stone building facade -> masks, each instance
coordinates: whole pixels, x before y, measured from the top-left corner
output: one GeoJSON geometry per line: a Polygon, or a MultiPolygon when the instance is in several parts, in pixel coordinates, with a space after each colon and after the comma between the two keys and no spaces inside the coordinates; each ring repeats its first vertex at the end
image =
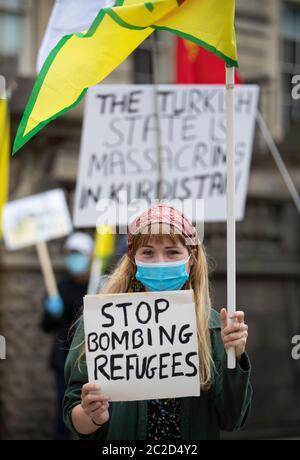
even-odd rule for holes
{"type": "MultiPolygon", "coordinates": [[[[299,217],[263,139],[257,130],[250,180],[245,220],[237,225],[237,305],[245,310],[250,329],[249,346],[253,367],[254,402],[251,415],[246,427],[240,433],[226,436],[237,438],[292,436],[300,433],[300,420],[299,363],[291,358],[291,339],[300,330],[300,222],[299,217]]],[[[0,334],[5,336],[7,345],[7,359],[0,362],[0,439],[52,439],[55,406],[54,391],[54,378],[48,366],[48,359],[52,338],[44,335],[40,327],[44,289],[43,281],[34,248],[16,252],[7,252],[1,243],[0,250],[0,334]]],[[[290,78],[292,74],[300,74],[300,1],[268,0],[237,0],[237,16],[236,23],[239,47],[241,78],[247,83],[259,83],[261,90],[260,109],[278,144],[299,191],[300,189],[300,102],[292,101],[290,78]]],[[[71,210],[76,177],[83,109],[82,105],[49,125],[14,157],[11,163],[10,199],[14,199],[56,187],[64,188],[71,210]]],[[[0,1],[0,43],[4,43],[1,34],[1,21],[9,19],[9,30],[5,29],[5,37],[12,44],[6,48],[0,44],[0,71],[14,90],[11,103],[12,135],[14,135],[34,80],[35,59],[53,4],[52,0],[0,1]],[[20,36],[16,37],[14,30],[19,30],[20,36]]],[[[211,276],[214,306],[218,309],[226,304],[226,224],[207,224],[205,228],[205,241],[212,264],[211,276]]],[[[109,83],[147,82],[151,71],[150,43],[145,43],[140,51],[130,58],[108,79],[109,83]]],[[[159,80],[163,83],[172,82],[174,77],[174,39],[169,35],[162,32],[158,38],[159,60],[159,80]]],[[[61,240],[48,244],[58,278],[63,267],[61,240]]]]}

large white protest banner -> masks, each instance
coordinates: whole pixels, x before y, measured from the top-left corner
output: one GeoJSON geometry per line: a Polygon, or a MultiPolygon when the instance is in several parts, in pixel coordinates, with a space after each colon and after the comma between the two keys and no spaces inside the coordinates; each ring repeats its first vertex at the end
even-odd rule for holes
{"type": "Polygon", "coordinates": [[[112,401],[121,401],[159,399],[200,395],[199,362],[195,307],[192,291],[156,292],[88,296],[84,297],[84,321],[86,348],[86,353],[89,381],[99,383],[104,393],[108,394],[112,401]]]}
{"type": "Polygon", "coordinates": [[[72,230],[72,224],[71,219],[63,190],[57,189],[10,202],[5,205],[3,212],[3,234],[6,247],[10,250],[15,250],[50,240],[68,235],[72,230]]]}
{"type": "MultiPolygon", "coordinates": [[[[126,198],[129,203],[135,199],[158,199],[158,188],[161,192],[160,198],[167,200],[204,199],[205,222],[226,221],[226,127],[225,90],[223,85],[158,85],[155,90],[152,85],[102,85],[91,88],[88,92],[85,111],[75,203],[74,224],[78,227],[94,227],[103,213],[103,199],[117,201],[120,192],[126,192],[126,198]],[[159,131],[161,142],[161,164],[162,176],[159,178],[159,171],[157,149],[157,136],[159,131]],[[158,93],[155,105],[154,91],[158,93]],[[159,114],[159,120],[155,108],[157,104],[159,114]],[[98,202],[102,204],[96,209],[98,202]]],[[[236,132],[235,147],[236,169],[236,210],[237,220],[243,220],[248,183],[258,97],[258,87],[251,85],[238,85],[235,90],[235,120],[236,132]]],[[[104,223],[109,223],[103,216],[104,223]]]]}

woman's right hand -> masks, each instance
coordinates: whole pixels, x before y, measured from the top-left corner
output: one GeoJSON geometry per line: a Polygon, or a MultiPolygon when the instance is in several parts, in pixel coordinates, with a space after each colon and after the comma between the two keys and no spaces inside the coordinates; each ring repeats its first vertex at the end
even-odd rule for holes
{"type": "Polygon", "coordinates": [[[106,423],[109,419],[109,402],[110,398],[102,392],[101,388],[98,384],[92,383],[88,383],[82,386],[81,401],[81,406],[85,414],[92,420],[97,424],[101,425],[106,423]]]}

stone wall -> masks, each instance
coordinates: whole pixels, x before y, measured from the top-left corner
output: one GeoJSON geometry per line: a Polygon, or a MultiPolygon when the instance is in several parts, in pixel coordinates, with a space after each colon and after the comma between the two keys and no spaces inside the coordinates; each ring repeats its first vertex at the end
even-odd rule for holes
{"type": "Polygon", "coordinates": [[[41,300],[44,293],[43,281],[39,269],[35,267],[23,269],[15,267],[2,268],[0,277],[1,289],[1,301],[0,328],[5,335],[7,346],[7,354],[6,361],[1,362],[0,368],[1,408],[1,422],[0,435],[2,439],[51,439],[53,435],[55,404],[54,383],[53,375],[48,364],[51,345],[51,338],[45,336],[40,327],[42,312],[42,305],[41,300]]]}
{"type": "MultiPolygon", "coordinates": [[[[252,198],[248,202],[245,220],[237,226],[238,239],[237,244],[237,307],[245,310],[249,329],[248,351],[252,362],[252,383],[254,390],[254,397],[252,409],[247,425],[241,432],[223,436],[227,438],[277,437],[299,435],[300,427],[300,416],[299,412],[300,402],[300,361],[294,361],[291,356],[291,340],[300,330],[300,261],[299,214],[288,201],[278,200],[257,201],[252,198]]],[[[226,304],[226,272],[225,243],[221,232],[216,240],[216,228],[211,235],[206,230],[208,251],[215,261],[215,272],[213,276],[214,294],[214,306],[219,309],[226,304]]]]}

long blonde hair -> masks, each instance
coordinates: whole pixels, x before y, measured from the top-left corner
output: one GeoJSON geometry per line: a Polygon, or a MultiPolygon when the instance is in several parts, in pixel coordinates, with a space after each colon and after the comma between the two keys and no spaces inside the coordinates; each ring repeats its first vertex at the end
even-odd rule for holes
{"type": "MultiPolygon", "coordinates": [[[[199,347],[200,375],[201,388],[206,391],[211,387],[212,377],[212,369],[213,363],[211,342],[209,330],[209,322],[211,311],[211,303],[208,276],[208,266],[206,254],[203,244],[200,244],[191,250],[187,247],[193,259],[193,264],[191,265],[190,274],[188,282],[184,285],[183,289],[193,289],[196,307],[197,329],[199,347]]],[[[110,276],[106,284],[101,290],[101,294],[112,294],[119,293],[134,292],[134,288],[136,267],[135,262],[128,255],[124,255],[118,265],[110,276]]],[[[184,237],[171,229],[167,235],[160,233],[151,234],[151,230],[146,234],[139,234],[134,237],[132,248],[132,253],[135,254],[138,249],[148,244],[150,238],[160,241],[166,236],[176,243],[180,242],[185,245],[184,237]]],[[[79,364],[85,353],[84,346],[78,359],[79,364]]]]}

